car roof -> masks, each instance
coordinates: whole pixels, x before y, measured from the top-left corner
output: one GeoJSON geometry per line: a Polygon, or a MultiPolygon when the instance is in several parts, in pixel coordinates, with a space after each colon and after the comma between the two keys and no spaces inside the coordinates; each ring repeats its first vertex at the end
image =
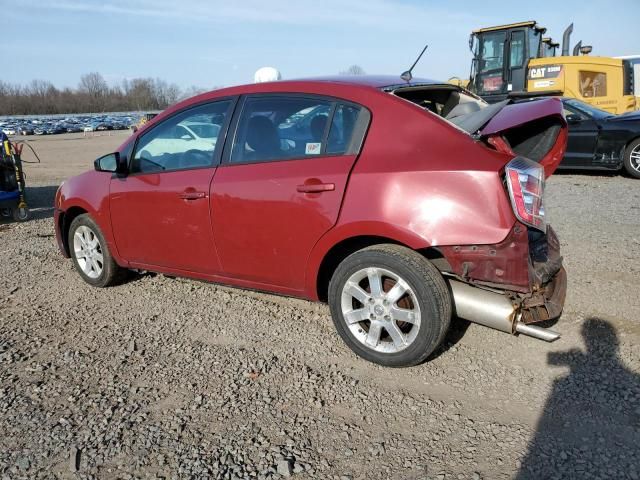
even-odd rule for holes
{"type": "MultiPolygon", "coordinates": [[[[397,88],[436,85],[446,85],[456,88],[446,82],[422,78],[413,78],[407,81],[396,75],[333,75],[299,79],[283,80],[278,81],[237,85],[209,91],[184,100],[167,108],[150,121],[140,127],[139,132],[143,132],[178,110],[201,102],[223,97],[247,94],[274,93],[313,93],[317,90],[326,91],[329,83],[337,86],[336,90],[342,89],[346,91],[356,89],[394,90],[397,88]]],[[[336,97],[342,92],[336,91],[336,97]]]]}
{"type": "Polygon", "coordinates": [[[237,85],[207,92],[183,101],[188,104],[192,100],[214,95],[218,96],[226,93],[230,95],[260,93],[283,91],[290,87],[294,87],[291,92],[298,91],[302,87],[324,86],[329,83],[343,86],[347,88],[352,87],[383,89],[388,90],[400,87],[407,87],[425,85],[445,85],[447,82],[421,78],[414,78],[408,81],[403,80],[400,76],[388,75],[334,75],[276,81],[272,82],[254,83],[237,85]]]}
{"type": "Polygon", "coordinates": [[[408,81],[403,80],[400,76],[388,75],[336,75],[332,76],[324,76],[296,79],[292,81],[309,82],[324,82],[337,83],[366,86],[377,88],[384,88],[404,86],[430,85],[443,84],[447,82],[423,78],[413,78],[408,81]]]}

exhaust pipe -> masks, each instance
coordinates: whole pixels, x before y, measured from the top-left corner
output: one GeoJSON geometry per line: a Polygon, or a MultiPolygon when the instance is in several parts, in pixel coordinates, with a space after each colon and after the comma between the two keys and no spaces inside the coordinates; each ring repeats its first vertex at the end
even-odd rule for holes
{"type": "Polygon", "coordinates": [[[572,54],[574,56],[579,56],[581,48],[582,48],[582,42],[581,40],[574,46],[572,54]]]}
{"type": "Polygon", "coordinates": [[[453,279],[447,279],[452,293],[456,316],[461,318],[476,323],[511,334],[519,333],[550,342],[557,339],[561,336],[556,332],[539,327],[525,324],[519,321],[520,315],[519,306],[513,304],[506,296],[486,290],[481,289],[453,279]]]}
{"type": "Polygon", "coordinates": [[[571,23],[566,29],[563,34],[562,52],[562,56],[569,56],[570,46],[570,37],[573,31],[573,23],[571,23]]]}
{"type": "Polygon", "coordinates": [[[537,326],[532,325],[528,325],[521,322],[516,322],[516,332],[519,333],[537,338],[548,342],[552,342],[556,340],[560,337],[560,334],[554,331],[545,329],[537,326]]]}

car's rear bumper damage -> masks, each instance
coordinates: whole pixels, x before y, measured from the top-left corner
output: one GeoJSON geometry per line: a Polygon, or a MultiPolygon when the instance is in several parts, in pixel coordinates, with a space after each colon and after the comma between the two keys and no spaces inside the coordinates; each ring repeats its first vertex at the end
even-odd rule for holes
{"type": "MultiPolygon", "coordinates": [[[[447,275],[448,282],[451,290],[456,315],[461,318],[512,334],[520,333],[549,341],[559,338],[558,333],[531,324],[556,319],[561,315],[565,300],[567,285],[566,272],[562,265],[562,258],[559,253],[559,241],[550,227],[546,234],[529,235],[528,254],[522,259],[524,272],[528,272],[528,288],[519,285],[515,288],[510,284],[501,286],[492,278],[477,279],[459,274],[447,275]]],[[[480,253],[483,249],[477,248],[471,251],[471,255],[459,262],[467,274],[475,269],[485,272],[500,269],[490,262],[491,251],[503,246],[488,246],[486,256],[480,253]]],[[[509,249],[521,254],[521,249],[509,239],[509,249]]],[[[512,280],[522,276],[522,274],[515,275],[507,270],[512,280]]],[[[522,234],[514,228],[516,234],[522,234]]]]}

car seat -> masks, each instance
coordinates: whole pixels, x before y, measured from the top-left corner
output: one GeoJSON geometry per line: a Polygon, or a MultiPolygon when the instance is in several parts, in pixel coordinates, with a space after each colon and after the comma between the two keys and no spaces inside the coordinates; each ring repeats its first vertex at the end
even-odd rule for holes
{"type": "Polygon", "coordinates": [[[311,120],[310,125],[311,137],[314,142],[321,142],[323,138],[324,133],[327,122],[327,115],[321,114],[316,116],[311,120]]]}
{"type": "Polygon", "coordinates": [[[280,152],[280,137],[277,129],[269,118],[264,116],[255,116],[250,119],[247,126],[246,143],[253,152],[245,151],[243,157],[244,160],[258,160],[276,157],[280,152]]]}

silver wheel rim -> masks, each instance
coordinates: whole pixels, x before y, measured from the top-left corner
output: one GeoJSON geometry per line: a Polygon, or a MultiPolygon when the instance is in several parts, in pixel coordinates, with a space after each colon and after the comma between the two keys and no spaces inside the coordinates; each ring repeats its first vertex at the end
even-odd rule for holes
{"type": "Polygon", "coordinates": [[[342,289],[341,306],[343,319],[353,336],[363,345],[369,349],[384,353],[397,353],[409,347],[415,340],[420,329],[421,315],[418,300],[412,287],[397,274],[386,269],[375,267],[370,267],[355,272],[347,281],[342,289]]]}
{"type": "Polygon", "coordinates": [[[640,144],[635,147],[632,150],[630,154],[630,160],[631,166],[635,171],[640,172],[640,144]]]}
{"type": "Polygon", "coordinates": [[[103,259],[103,251],[97,236],[88,226],[81,226],[75,230],[74,237],[74,253],[78,264],[83,273],[90,278],[95,279],[100,276],[104,268],[103,259]]]}

